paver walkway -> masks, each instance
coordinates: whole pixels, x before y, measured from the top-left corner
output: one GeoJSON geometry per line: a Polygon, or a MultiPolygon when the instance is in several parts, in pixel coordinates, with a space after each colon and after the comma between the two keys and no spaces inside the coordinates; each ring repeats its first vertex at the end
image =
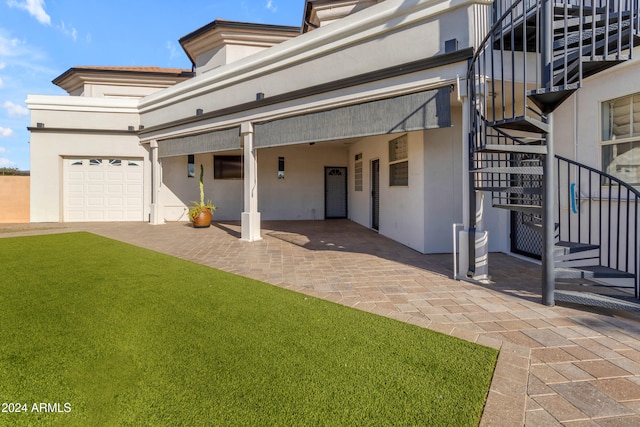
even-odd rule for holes
{"type": "Polygon", "coordinates": [[[263,240],[251,243],[238,241],[240,226],[235,223],[216,223],[209,229],[194,229],[183,223],[171,223],[160,226],[136,223],[0,225],[0,237],[84,230],[193,261],[363,310],[425,327],[501,350],[481,426],[640,426],[640,318],[631,314],[566,307],[545,307],[539,303],[539,266],[502,254],[490,254],[493,284],[484,285],[452,280],[452,258],[451,254],[423,255],[346,220],[326,221],[263,222],[263,240]]]}

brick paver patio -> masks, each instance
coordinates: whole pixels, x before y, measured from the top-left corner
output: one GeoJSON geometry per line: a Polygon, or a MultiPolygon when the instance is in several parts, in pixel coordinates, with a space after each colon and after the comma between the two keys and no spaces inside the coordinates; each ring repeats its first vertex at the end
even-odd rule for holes
{"type": "Polygon", "coordinates": [[[83,230],[267,282],[282,287],[428,328],[501,350],[481,426],[640,426],[640,318],[632,314],[575,307],[546,307],[540,304],[539,266],[502,254],[490,254],[492,283],[484,285],[452,280],[452,258],[450,254],[422,255],[347,220],[325,221],[263,222],[263,240],[251,243],[240,242],[238,223],[216,223],[209,229],[194,229],[184,222],[157,226],[141,223],[50,224],[0,225],[0,237],[83,230]]]}

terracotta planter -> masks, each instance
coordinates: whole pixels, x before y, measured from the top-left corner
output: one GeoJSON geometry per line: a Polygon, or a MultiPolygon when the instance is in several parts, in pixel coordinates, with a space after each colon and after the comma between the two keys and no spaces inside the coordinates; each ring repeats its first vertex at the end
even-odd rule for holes
{"type": "Polygon", "coordinates": [[[196,228],[205,228],[210,227],[212,218],[212,214],[211,210],[207,209],[206,209],[201,212],[197,216],[193,218],[193,227],[196,228]]]}

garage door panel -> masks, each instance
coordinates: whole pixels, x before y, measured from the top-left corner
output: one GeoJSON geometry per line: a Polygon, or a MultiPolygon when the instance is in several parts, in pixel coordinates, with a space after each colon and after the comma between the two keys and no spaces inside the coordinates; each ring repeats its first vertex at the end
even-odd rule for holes
{"type": "Polygon", "coordinates": [[[70,184],[68,187],[68,193],[71,194],[80,194],[84,193],[84,188],[86,187],[82,184],[70,184]]]}
{"type": "Polygon", "coordinates": [[[124,174],[121,172],[108,172],[107,175],[107,180],[110,181],[122,181],[124,177],[124,174]]]}
{"type": "Polygon", "coordinates": [[[88,159],[66,159],[64,174],[64,220],[71,222],[94,221],[143,221],[143,185],[142,160],[136,159],[93,158],[88,159]]]}
{"type": "Polygon", "coordinates": [[[128,194],[141,194],[143,190],[142,185],[138,184],[139,185],[133,184],[127,184],[126,188],[128,194]]]}
{"type": "Polygon", "coordinates": [[[66,220],[70,222],[77,222],[86,221],[85,216],[83,211],[68,211],[66,220]]]}
{"type": "Polygon", "coordinates": [[[71,180],[84,180],[84,171],[69,171],[68,176],[71,180]]]}
{"type": "Polygon", "coordinates": [[[86,203],[89,208],[103,207],[105,204],[105,198],[89,197],[86,199],[86,203]]]}
{"type": "Polygon", "coordinates": [[[105,185],[91,184],[87,187],[87,194],[90,195],[98,195],[102,197],[102,196],[105,192],[105,185]]]}
{"type": "Polygon", "coordinates": [[[107,220],[110,221],[122,221],[126,218],[124,212],[120,211],[112,211],[114,212],[109,211],[108,213],[107,211],[107,220]]]}
{"type": "Polygon", "coordinates": [[[107,194],[119,194],[123,193],[124,189],[124,185],[109,184],[106,190],[107,194]]]}
{"type": "Polygon", "coordinates": [[[105,175],[103,172],[99,171],[89,171],[87,174],[87,179],[90,181],[104,181],[105,179],[105,175]]]}
{"type": "Polygon", "coordinates": [[[75,207],[75,208],[84,206],[85,201],[83,197],[69,197],[67,200],[69,208],[70,207],[75,207]]]}
{"type": "Polygon", "coordinates": [[[89,211],[87,214],[87,220],[90,221],[98,222],[106,220],[105,219],[105,215],[104,211],[89,211]]]}

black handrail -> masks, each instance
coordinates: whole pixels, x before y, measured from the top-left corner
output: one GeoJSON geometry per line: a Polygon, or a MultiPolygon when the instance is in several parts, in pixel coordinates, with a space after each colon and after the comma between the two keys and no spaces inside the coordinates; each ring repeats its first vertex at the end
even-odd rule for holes
{"type": "Polygon", "coordinates": [[[640,191],[622,180],[597,169],[564,157],[556,155],[558,175],[557,190],[558,199],[557,204],[558,232],[559,240],[598,246],[599,265],[635,275],[634,284],[635,297],[640,299],[640,275],[638,269],[640,250],[640,231],[638,227],[640,219],[640,191]],[[567,197],[564,207],[560,197],[567,197]],[[574,216],[577,222],[571,220],[574,216]]]}

